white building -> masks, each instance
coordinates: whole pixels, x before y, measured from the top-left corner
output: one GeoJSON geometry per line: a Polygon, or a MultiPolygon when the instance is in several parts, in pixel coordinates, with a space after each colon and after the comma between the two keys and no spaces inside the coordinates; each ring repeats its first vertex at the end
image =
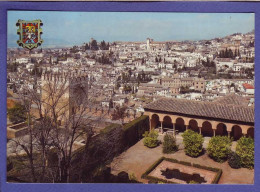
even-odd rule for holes
{"type": "Polygon", "coordinates": [[[251,94],[253,95],[254,93],[254,86],[250,84],[244,83],[243,86],[245,93],[252,95],[251,94]]]}
{"type": "Polygon", "coordinates": [[[22,64],[23,63],[28,63],[30,59],[29,58],[25,58],[24,57],[20,58],[16,58],[15,62],[16,60],[16,63],[22,64]]]}

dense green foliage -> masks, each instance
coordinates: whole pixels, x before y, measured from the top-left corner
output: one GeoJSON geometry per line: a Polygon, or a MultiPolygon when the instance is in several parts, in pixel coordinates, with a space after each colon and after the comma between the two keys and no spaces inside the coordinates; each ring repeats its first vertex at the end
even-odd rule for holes
{"type": "Polygon", "coordinates": [[[154,130],[149,131],[151,132],[146,131],[143,136],[144,136],[144,140],[143,141],[144,145],[150,148],[152,148],[157,147],[159,143],[158,138],[158,132],[154,130]]]}
{"type": "Polygon", "coordinates": [[[241,158],[241,166],[247,168],[251,169],[254,168],[254,140],[250,137],[241,137],[238,141],[237,143],[236,150],[237,155],[241,158]]]}
{"type": "Polygon", "coordinates": [[[163,153],[169,154],[167,153],[173,153],[177,151],[178,150],[178,146],[177,146],[175,137],[173,135],[167,134],[164,136],[163,147],[163,153]]]}
{"type": "Polygon", "coordinates": [[[142,116],[134,120],[129,123],[124,125],[123,127],[124,135],[123,133],[124,139],[124,146],[127,148],[131,147],[133,145],[143,138],[143,134],[147,131],[149,130],[149,117],[145,115],[142,116]]]}
{"type": "Polygon", "coordinates": [[[218,56],[221,58],[234,58],[238,56],[240,57],[240,54],[239,49],[235,49],[234,53],[231,49],[229,49],[225,48],[227,49],[223,50],[220,51],[218,56]]]}
{"type": "Polygon", "coordinates": [[[185,131],[182,136],[183,137],[184,149],[186,155],[193,157],[197,157],[202,153],[203,149],[203,144],[204,140],[203,136],[189,129],[185,131]]]}
{"type": "Polygon", "coordinates": [[[119,127],[121,127],[121,125],[117,124],[110,124],[110,125],[101,130],[100,133],[101,135],[109,133],[109,132],[114,130],[115,129],[119,127]]]}
{"type": "Polygon", "coordinates": [[[7,113],[10,121],[14,124],[24,122],[26,119],[26,110],[24,106],[18,103],[16,103],[14,107],[9,109],[8,109],[7,113]]]}
{"type": "Polygon", "coordinates": [[[188,183],[189,184],[201,184],[193,180],[188,183]]]}
{"type": "Polygon", "coordinates": [[[209,144],[207,148],[207,152],[209,156],[210,157],[214,160],[218,162],[223,162],[227,159],[231,149],[232,140],[229,137],[225,136],[215,136],[217,137],[212,137],[209,142],[209,144]]]}
{"type": "Polygon", "coordinates": [[[236,169],[241,168],[241,161],[240,156],[239,156],[234,152],[233,151],[229,154],[228,159],[228,163],[232,169],[233,168],[236,169]]]}

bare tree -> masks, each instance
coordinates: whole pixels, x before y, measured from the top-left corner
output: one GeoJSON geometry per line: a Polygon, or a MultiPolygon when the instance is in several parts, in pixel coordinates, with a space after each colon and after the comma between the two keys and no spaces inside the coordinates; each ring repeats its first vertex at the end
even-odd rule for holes
{"type": "Polygon", "coordinates": [[[112,119],[115,120],[121,120],[122,124],[124,123],[124,119],[127,115],[127,107],[125,106],[119,107],[121,106],[116,106],[113,113],[112,114],[112,119]]]}
{"type": "Polygon", "coordinates": [[[77,141],[84,140],[86,150],[94,134],[94,130],[93,123],[103,118],[100,116],[95,118],[94,111],[88,110],[93,107],[88,96],[88,80],[85,75],[79,76],[67,73],[57,75],[51,74],[44,74],[42,78],[42,83],[40,88],[35,83],[35,89],[25,89],[20,93],[21,99],[26,108],[28,127],[28,133],[26,136],[19,138],[12,139],[14,153],[19,154],[24,154],[27,160],[24,164],[24,167],[30,170],[31,178],[31,182],[70,182],[73,154],[74,149],[75,151],[75,144],[77,141]],[[34,115],[38,117],[38,120],[33,120],[34,115]],[[41,95],[36,91],[41,89],[41,95]],[[54,159],[55,162],[49,162],[54,159]],[[35,109],[31,109],[33,105],[35,109]],[[50,158],[52,156],[55,158],[50,158]]]}

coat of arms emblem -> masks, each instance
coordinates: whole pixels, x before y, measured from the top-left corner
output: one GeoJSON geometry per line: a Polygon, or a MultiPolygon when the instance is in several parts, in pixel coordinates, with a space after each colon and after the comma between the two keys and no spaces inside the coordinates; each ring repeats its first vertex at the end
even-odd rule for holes
{"type": "Polygon", "coordinates": [[[42,44],[43,42],[43,40],[41,38],[42,31],[41,27],[43,24],[41,20],[31,20],[33,21],[17,20],[19,21],[15,24],[20,28],[17,31],[17,33],[20,37],[18,41],[17,42],[18,45],[28,49],[31,50],[34,48],[36,48],[42,44]]]}

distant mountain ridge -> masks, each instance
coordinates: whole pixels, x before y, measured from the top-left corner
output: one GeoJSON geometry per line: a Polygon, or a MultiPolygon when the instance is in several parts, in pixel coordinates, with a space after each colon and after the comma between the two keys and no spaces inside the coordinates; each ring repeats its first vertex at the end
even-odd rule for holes
{"type": "MultiPolygon", "coordinates": [[[[56,48],[67,47],[71,47],[77,45],[83,45],[85,41],[79,44],[72,44],[68,41],[62,39],[52,38],[45,38],[43,37],[44,42],[42,45],[43,48],[56,48]],[[55,41],[55,45],[54,43],[55,41]]],[[[18,35],[10,34],[8,34],[8,42],[7,47],[10,48],[15,48],[19,47],[16,43],[19,37],[18,35]]],[[[252,30],[252,31],[245,33],[235,33],[228,35],[224,37],[220,37],[217,39],[223,39],[230,36],[237,34],[242,34],[246,35],[249,34],[253,34],[255,33],[255,29],[252,30]]],[[[202,41],[213,40],[211,39],[206,39],[202,40],[184,40],[186,41],[169,40],[170,41],[182,42],[189,41],[189,42],[196,41],[202,41]]],[[[133,41],[119,41],[122,42],[135,42],[133,41]]],[[[163,42],[167,42],[165,41],[160,41],[163,42]]],[[[145,41],[144,39],[143,43],[145,41]]],[[[118,41],[113,41],[116,42],[118,41]]]]}

